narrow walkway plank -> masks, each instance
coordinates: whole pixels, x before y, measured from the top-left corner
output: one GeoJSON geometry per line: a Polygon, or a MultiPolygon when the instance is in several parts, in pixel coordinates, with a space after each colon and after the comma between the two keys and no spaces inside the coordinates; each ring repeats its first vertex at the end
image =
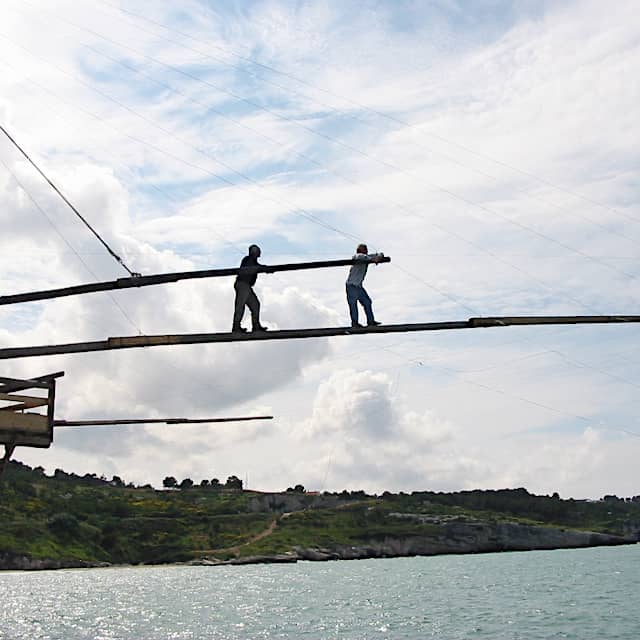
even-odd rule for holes
{"type": "Polygon", "coordinates": [[[606,316],[525,316],[477,317],[462,321],[383,325],[372,327],[337,327],[270,331],[251,333],[214,333],[157,335],[122,337],[113,337],[106,340],[30,347],[15,347],[0,349],[0,360],[6,359],[112,350],[144,347],[189,344],[247,342],[312,338],[338,336],[417,332],[531,325],[559,325],[640,323],[640,315],[631,315],[619,316],[610,315],[606,316]]]}

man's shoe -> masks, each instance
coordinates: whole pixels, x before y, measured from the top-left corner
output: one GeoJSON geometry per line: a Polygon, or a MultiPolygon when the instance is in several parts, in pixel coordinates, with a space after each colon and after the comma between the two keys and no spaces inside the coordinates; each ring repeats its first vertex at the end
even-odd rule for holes
{"type": "Polygon", "coordinates": [[[378,326],[382,324],[381,322],[377,321],[373,320],[375,321],[369,322],[368,321],[367,326],[378,326]]]}
{"type": "Polygon", "coordinates": [[[263,332],[268,331],[268,328],[261,325],[256,325],[258,326],[253,327],[252,332],[263,332]]]}
{"type": "Polygon", "coordinates": [[[351,327],[354,328],[364,328],[363,325],[362,325],[358,323],[352,323],[351,327]]]}
{"type": "Polygon", "coordinates": [[[236,326],[232,327],[232,333],[247,333],[247,329],[244,328],[240,326],[234,327],[236,326]]]}

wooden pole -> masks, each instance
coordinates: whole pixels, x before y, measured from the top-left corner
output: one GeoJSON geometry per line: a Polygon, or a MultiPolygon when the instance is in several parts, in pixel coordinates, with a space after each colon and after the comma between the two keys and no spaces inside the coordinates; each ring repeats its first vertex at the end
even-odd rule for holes
{"type": "Polygon", "coordinates": [[[188,424],[219,423],[240,422],[245,421],[272,420],[274,416],[249,416],[247,417],[207,418],[199,418],[195,419],[185,418],[169,418],[147,419],[81,420],[74,421],[66,420],[54,420],[54,427],[70,427],[124,425],[157,424],[165,424],[169,425],[188,424]]]}
{"type": "Polygon", "coordinates": [[[50,387],[51,380],[64,376],[64,372],[58,372],[36,377],[28,380],[5,377],[0,377],[0,393],[11,393],[28,389],[37,388],[49,389],[50,387]]]}
{"type": "Polygon", "coordinates": [[[337,327],[271,331],[248,333],[214,333],[158,335],[123,337],[113,337],[106,340],[30,347],[15,347],[0,349],[0,360],[6,359],[112,350],[145,347],[192,344],[244,342],[313,338],[352,335],[360,335],[468,329],[478,328],[535,325],[603,324],[640,323],[640,315],[612,316],[526,316],[504,317],[479,317],[461,321],[384,325],[372,327],[337,327]]]}
{"type": "MultiPolygon", "coordinates": [[[[305,270],[334,267],[350,266],[357,261],[353,259],[292,263],[255,267],[214,269],[180,272],[121,278],[111,281],[106,281],[73,286],[69,287],[0,296],[0,305],[5,305],[43,300],[89,293],[131,288],[137,288],[168,283],[176,282],[181,280],[233,276],[240,273],[247,274],[272,273],[283,271],[305,270]]],[[[389,257],[380,258],[380,263],[387,263],[391,261],[389,257]]]]}
{"type": "Polygon", "coordinates": [[[15,445],[9,444],[4,444],[5,453],[2,459],[0,459],[0,479],[2,476],[6,468],[15,449],[15,445]]]}

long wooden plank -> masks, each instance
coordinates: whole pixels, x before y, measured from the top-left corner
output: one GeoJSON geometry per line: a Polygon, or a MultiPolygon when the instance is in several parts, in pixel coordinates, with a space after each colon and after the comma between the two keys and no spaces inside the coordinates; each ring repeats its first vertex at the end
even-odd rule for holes
{"type": "Polygon", "coordinates": [[[14,411],[48,405],[48,397],[44,397],[28,396],[13,394],[0,393],[0,400],[15,403],[13,404],[4,406],[0,406],[0,411],[14,411]]]}
{"type": "Polygon", "coordinates": [[[5,377],[0,377],[0,390],[7,393],[14,391],[19,391],[32,388],[40,388],[47,389],[48,385],[47,383],[33,379],[28,379],[28,380],[5,377]]]}
{"type": "Polygon", "coordinates": [[[493,327],[521,326],[526,325],[551,325],[623,323],[640,323],[640,315],[611,315],[607,316],[529,316],[477,317],[462,321],[384,325],[372,327],[338,327],[271,331],[252,333],[215,333],[159,335],[120,337],[113,337],[108,340],[27,347],[15,347],[0,349],[0,359],[6,359],[88,352],[167,345],[214,343],[249,342],[341,336],[452,330],[493,327]]]}
{"type": "Polygon", "coordinates": [[[74,421],[68,420],[54,420],[54,427],[66,427],[128,425],[153,424],[166,424],[170,425],[189,424],[220,423],[266,420],[272,420],[274,416],[244,416],[240,417],[212,418],[170,418],[148,419],[130,419],[78,420],[74,421]]]}
{"type": "Polygon", "coordinates": [[[48,399],[44,399],[43,401],[37,403],[33,402],[29,402],[21,403],[0,407],[0,412],[17,412],[22,410],[36,408],[42,406],[46,406],[50,403],[48,399]]]}
{"type": "Polygon", "coordinates": [[[18,379],[6,377],[0,377],[0,391],[6,393],[10,393],[18,391],[22,391],[27,389],[38,388],[49,389],[51,386],[51,382],[55,379],[64,376],[64,372],[59,371],[54,373],[35,377],[31,379],[18,379]]]}
{"type": "MultiPolygon", "coordinates": [[[[233,276],[242,272],[246,274],[271,273],[285,271],[304,270],[346,266],[350,266],[357,261],[353,259],[291,263],[255,267],[214,269],[179,272],[122,278],[111,281],[106,281],[40,291],[0,296],[0,305],[6,305],[27,302],[98,292],[120,289],[135,288],[176,282],[181,280],[233,276]]],[[[385,257],[380,260],[381,264],[390,262],[390,257],[385,257]]]]}

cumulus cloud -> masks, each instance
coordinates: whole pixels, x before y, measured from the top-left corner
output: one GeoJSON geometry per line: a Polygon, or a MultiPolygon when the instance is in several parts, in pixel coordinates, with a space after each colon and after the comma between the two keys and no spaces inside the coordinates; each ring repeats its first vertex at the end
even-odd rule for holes
{"type": "Polygon", "coordinates": [[[358,485],[369,490],[380,491],[390,489],[406,488],[412,484],[420,486],[432,485],[448,466],[442,460],[454,439],[456,429],[446,421],[440,419],[427,409],[419,412],[408,408],[404,398],[395,394],[392,380],[387,374],[348,369],[336,372],[320,384],[313,406],[313,411],[305,432],[305,437],[312,441],[318,454],[312,466],[312,482],[316,485],[327,482],[333,487],[358,485]]]}

